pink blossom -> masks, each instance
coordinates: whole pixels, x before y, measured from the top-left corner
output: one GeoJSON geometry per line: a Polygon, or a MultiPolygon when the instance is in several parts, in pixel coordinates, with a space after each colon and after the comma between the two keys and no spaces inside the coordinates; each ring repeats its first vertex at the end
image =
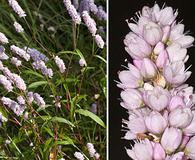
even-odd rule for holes
{"type": "Polygon", "coordinates": [[[143,103],[142,96],[140,92],[134,89],[129,89],[121,92],[121,97],[123,101],[122,103],[121,101],[121,105],[126,108],[131,110],[132,109],[139,108],[141,107],[143,103]],[[129,98],[130,97],[132,98],[129,98]]]}
{"type": "Polygon", "coordinates": [[[94,36],[95,36],[97,30],[95,21],[92,19],[87,11],[83,11],[82,13],[82,17],[90,33],[94,36]]]}
{"type": "Polygon", "coordinates": [[[61,73],[64,73],[66,68],[64,63],[62,59],[57,56],[53,59],[55,59],[55,62],[58,67],[59,68],[61,73]]]}
{"type": "Polygon", "coordinates": [[[185,151],[186,156],[191,159],[193,159],[191,160],[195,159],[195,136],[193,136],[189,141],[186,146],[185,151]]]}
{"type": "Polygon", "coordinates": [[[174,86],[177,86],[183,83],[188,79],[191,74],[191,71],[185,71],[185,67],[184,62],[180,61],[179,62],[175,62],[164,67],[163,72],[164,78],[165,76],[166,81],[174,86]]]}
{"type": "Polygon", "coordinates": [[[151,46],[143,39],[138,36],[132,32],[131,32],[127,34],[124,40],[124,43],[126,47],[125,48],[128,53],[129,53],[132,58],[137,59],[142,59],[149,56],[150,55],[152,50],[151,51],[151,46]]]}
{"type": "Polygon", "coordinates": [[[157,44],[158,42],[162,40],[163,33],[162,30],[159,25],[153,22],[150,22],[146,25],[145,26],[143,32],[144,39],[150,44],[153,46],[157,44]]]}
{"type": "Polygon", "coordinates": [[[187,108],[178,108],[174,109],[174,110],[170,112],[169,117],[169,124],[174,127],[181,128],[181,129],[187,127],[191,122],[193,118],[193,113],[192,115],[191,109],[187,108]]]}
{"type": "Polygon", "coordinates": [[[181,47],[180,45],[176,43],[172,43],[171,45],[166,48],[168,49],[166,49],[169,56],[169,59],[171,63],[173,63],[179,61],[183,61],[185,58],[187,53],[187,49],[181,47]]]}
{"type": "Polygon", "coordinates": [[[135,160],[143,160],[143,156],[144,158],[144,160],[152,160],[153,158],[153,148],[151,142],[148,140],[144,140],[146,141],[142,141],[139,143],[135,143],[134,147],[130,150],[131,149],[126,149],[127,153],[129,156],[130,157],[135,160]]]}
{"type": "Polygon", "coordinates": [[[168,106],[170,98],[170,92],[169,94],[168,90],[161,88],[163,87],[157,86],[152,89],[154,90],[151,90],[145,91],[144,96],[144,102],[152,109],[158,111],[160,111],[164,109],[168,106]]]}
{"type": "Polygon", "coordinates": [[[195,111],[193,111],[192,110],[193,118],[190,123],[187,127],[183,129],[185,135],[190,136],[191,136],[195,135],[195,111]]]}
{"type": "Polygon", "coordinates": [[[153,153],[154,151],[153,156],[154,160],[164,160],[165,158],[165,154],[166,156],[165,151],[161,145],[160,143],[154,143],[154,147],[153,145],[154,150],[153,153]]]}
{"type": "Polygon", "coordinates": [[[19,16],[20,17],[25,17],[26,15],[25,11],[22,9],[16,0],[8,0],[9,4],[12,8],[19,16]]]}
{"type": "Polygon", "coordinates": [[[154,134],[161,134],[167,126],[168,122],[166,120],[159,112],[154,111],[150,113],[149,116],[148,115],[145,119],[145,123],[148,130],[150,132],[154,134]]]}
{"type": "Polygon", "coordinates": [[[175,151],[179,146],[182,140],[182,131],[179,129],[171,127],[172,128],[166,128],[163,134],[161,139],[161,143],[166,152],[170,154],[171,153],[175,151]]]}
{"type": "Polygon", "coordinates": [[[128,64],[128,66],[129,70],[120,71],[118,74],[119,74],[119,78],[121,82],[122,83],[120,83],[116,86],[123,88],[136,88],[141,86],[143,82],[143,78],[140,72],[134,65],[130,64],[128,64]]]}
{"type": "Polygon", "coordinates": [[[173,96],[170,101],[169,104],[168,109],[171,111],[179,107],[181,107],[185,106],[183,98],[180,96],[173,96]]]}
{"type": "Polygon", "coordinates": [[[97,34],[95,36],[95,40],[98,47],[102,49],[104,48],[105,43],[101,36],[97,34]]]}
{"type": "Polygon", "coordinates": [[[149,78],[147,79],[154,78],[155,77],[157,73],[157,69],[155,64],[149,59],[148,58],[144,58],[141,65],[142,70],[141,68],[141,73],[144,78],[149,78]]]}
{"type": "Polygon", "coordinates": [[[4,33],[0,32],[0,43],[2,44],[6,44],[10,42],[8,40],[4,33]]]}

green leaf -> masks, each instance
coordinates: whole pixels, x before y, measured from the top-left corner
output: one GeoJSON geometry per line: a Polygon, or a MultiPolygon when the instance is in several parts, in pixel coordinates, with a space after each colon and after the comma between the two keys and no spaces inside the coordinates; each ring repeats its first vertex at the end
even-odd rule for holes
{"type": "Polygon", "coordinates": [[[107,61],[102,57],[98,55],[93,55],[103,61],[105,63],[107,63],[107,61]]]}
{"type": "Polygon", "coordinates": [[[85,116],[89,117],[93,120],[100,125],[105,128],[106,127],[104,123],[98,116],[91,112],[87,110],[81,109],[76,110],[75,112],[85,116]]]}
{"type": "Polygon", "coordinates": [[[28,89],[36,88],[42,85],[44,85],[48,83],[47,81],[39,81],[31,83],[28,87],[28,89]]]}
{"type": "Polygon", "coordinates": [[[63,141],[58,141],[57,144],[60,145],[74,145],[73,141],[67,140],[63,141]]]}
{"type": "Polygon", "coordinates": [[[61,144],[62,145],[73,145],[74,147],[74,143],[73,139],[70,138],[70,137],[63,134],[59,134],[60,139],[61,139],[63,140],[57,141],[58,146],[59,145],[61,144]]]}
{"type": "MultiPolygon", "coordinates": [[[[52,137],[54,137],[54,134],[51,129],[45,126],[40,128],[42,129],[41,130],[42,132],[45,131],[52,137]]],[[[47,123],[48,122],[44,123],[46,126],[47,123]]]]}
{"type": "Polygon", "coordinates": [[[60,55],[63,54],[67,54],[78,55],[81,59],[85,59],[82,53],[79,49],[74,50],[76,51],[62,51],[56,54],[60,55]]]}
{"type": "Polygon", "coordinates": [[[54,122],[58,122],[67,124],[71,126],[71,127],[75,127],[75,125],[68,120],[64,118],[60,117],[54,117],[50,119],[52,120],[50,121],[54,122]]]}
{"type": "Polygon", "coordinates": [[[69,54],[78,55],[76,52],[72,51],[61,51],[56,54],[58,55],[65,54],[69,54]]]}
{"type": "Polygon", "coordinates": [[[51,147],[51,143],[53,139],[54,138],[49,138],[45,143],[43,152],[45,152],[51,148],[52,146],[51,147]]]}
{"type": "Polygon", "coordinates": [[[79,49],[74,50],[76,51],[77,55],[79,55],[80,58],[85,59],[83,55],[79,49]]]}
{"type": "Polygon", "coordinates": [[[32,70],[27,70],[23,72],[28,75],[34,75],[41,78],[44,78],[44,76],[32,70]]]}

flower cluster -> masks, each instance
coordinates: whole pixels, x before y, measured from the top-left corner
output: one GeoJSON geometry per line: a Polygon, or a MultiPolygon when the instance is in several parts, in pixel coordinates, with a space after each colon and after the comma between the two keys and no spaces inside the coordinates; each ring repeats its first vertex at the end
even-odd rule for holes
{"type": "Polygon", "coordinates": [[[18,17],[25,17],[26,15],[26,14],[22,8],[20,6],[16,0],[8,0],[9,5],[10,5],[15,12],[20,16],[18,17]]]}
{"type": "Polygon", "coordinates": [[[72,5],[70,0],[65,0],[63,1],[66,8],[69,14],[72,18],[72,19],[76,24],[80,24],[81,22],[81,18],[77,11],[76,12],[76,7],[75,9],[74,5],[72,5]]]}
{"type": "Polygon", "coordinates": [[[11,59],[11,63],[15,65],[17,67],[21,66],[22,62],[15,57],[12,57],[11,59]]]}
{"type": "Polygon", "coordinates": [[[27,99],[29,104],[32,104],[33,100],[39,107],[44,108],[45,108],[45,103],[44,99],[39,95],[41,94],[30,92],[28,92],[27,95],[27,99]]]}
{"type": "Polygon", "coordinates": [[[47,56],[44,54],[38,51],[37,49],[33,48],[24,47],[24,49],[30,56],[33,60],[34,61],[42,61],[47,62],[49,60],[47,56]]]}
{"type": "Polygon", "coordinates": [[[0,32],[0,43],[2,44],[6,44],[10,42],[8,40],[4,33],[0,32]]]}
{"type": "Polygon", "coordinates": [[[91,143],[87,143],[87,147],[90,157],[93,157],[97,160],[100,158],[99,152],[98,154],[95,149],[93,144],[91,143]]]}
{"type": "Polygon", "coordinates": [[[107,15],[103,8],[103,6],[97,6],[94,2],[94,0],[81,0],[80,3],[79,8],[79,12],[82,13],[84,11],[92,12],[99,20],[105,20],[107,19],[107,15]]]}
{"type": "MultiPolygon", "coordinates": [[[[87,143],[87,149],[89,153],[90,157],[94,158],[95,160],[99,160],[100,156],[101,155],[97,152],[96,151],[93,144],[91,143],[87,143]]],[[[79,152],[75,152],[74,155],[77,160],[84,160],[85,159],[85,155],[83,153],[79,152]]]]}
{"type": "Polygon", "coordinates": [[[76,24],[80,24],[81,22],[80,13],[82,16],[83,20],[89,31],[92,35],[93,36],[95,37],[95,41],[98,47],[102,49],[104,46],[104,41],[100,35],[98,34],[97,33],[97,29],[95,20],[92,17],[91,19],[90,12],[91,12],[95,14],[99,20],[105,20],[107,19],[107,15],[105,11],[104,11],[102,6],[97,7],[93,0],[81,0],[78,11],[79,9],[80,15],[77,11],[76,8],[78,8],[78,1],[74,1],[75,6],[71,4],[71,1],[69,0],[64,0],[64,4],[66,8],[67,9],[69,14],[72,18],[72,19],[76,24]]]}
{"type": "Polygon", "coordinates": [[[83,11],[82,13],[82,17],[85,23],[88,28],[89,32],[93,35],[91,36],[95,36],[97,30],[96,26],[96,22],[92,19],[87,11],[83,11]]]}
{"type": "Polygon", "coordinates": [[[0,85],[1,83],[8,92],[12,91],[13,87],[11,82],[7,79],[8,78],[3,75],[0,75],[0,85]]]}
{"type": "Polygon", "coordinates": [[[18,116],[22,115],[24,111],[24,109],[25,109],[23,105],[19,105],[16,101],[14,101],[7,97],[2,97],[1,100],[4,105],[8,107],[18,116]]]}
{"type": "Polygon", "coordinates": [[[0,125],[1,123],[2,122],[6,122],[7,120],[7,118],[3,116],[3,115],[0,111],[0,125]]]}
{"type": "Polygon", "coordinates": [[[193,36],[186,35],[184,31],[184,25],[175,21],[179,11],[175,11],[170,7],[160,8],[157,3],[151,8],[146,5],[138,15],[138,21],[133,19],[134,23],[128,22],[128,25],[131,30],[126,36],[124,40],[125,48],[133,60],[133,64],[128,63],[128,70],[120,71],[119,76],[120,81],[117,85],[122,88],[121,97],[122,99],[121,106],[127,109],[129,114],[129,120],[123,120],[124,126],[127,130],[124,138],[128,140],[134,140],[135,144],[131,149],[126,149],[128,156],[135,160],[141,160],[145,159],[150,160],[179,160],[190,159],[195,160],[195,112],[194,108],[195,100],[195,94],[193,94],[193,88],[184,83],[192,73],[185,68],[185,63],[188,59],[187,50],[192,44],[194,40],[193,36]]]}
{"type": "Polygon", "coordinates": [[[64,63],[62,59],[57,56],[53,59],[55,59],[55,62],[59,69],[61,73],[64,73],[66,68],[64,63]]]}
{"type": "Polygon", "coordinates": [[[42,74],[49,77],[50,78],[52,78],[53,74],[53,70],[52,69],[47,67],[45,63],[46,62],[49,60],[47,56],[46,57],[43,53],[39,52],[37,49],[32,48],[24,47],[24,50],[29,56],[30,57],[32,58],[33,62],[32,64],[34,69],[39,70],[41,70],[42,74]]]}
{"type": "Polygon", "coordinates": [[[22,58],[23,58],[27,61],[29,61],[30,57],[30,56],[25,50],[14,45],[11,45],[10,48],[10,50],[14,53],[18,55],[22,58]]]}
{"type": "Polygon", "coordinates": [[[42,74],[49,77],[50,78],[52,78],[53,74],[53,70],[52,69],[47,67],[44,61],[34,61],[32,65],[33,65],[33,68],[37,70],[41,70],[42,74]]]}
{"type": "Polygon", "coordinates": [[[95,40],[97,45],[99,48],[103,48],[104,46],[104,42],[102,38],[99,34],[96,34],[97,30],[95,21],[91,18],[88,12],[89,11],[83,11],[82,16],[83,19],[85,23],[88,28],[89,32],[93,35],[91,36],[95,36],[95,40]]]}
{"type": "Polygon", "coordinates": [[[80,152],[75,152],[74,155],[77,160],[84,160],[85,159],[83,154],[80,152]]]}
{"type": "MultiPolygon", "coordinates": [[[[16,85],[16,87],[22,91],[25,91],[26,89],[26,85],[24,81],[18,74],[14,73],[11,72],[8,68],[3,66],[2,62],[0,60],[0,72],[1,70],[6,77],[7,79],[8,80],[12,83],[16,85]]],[[[4,87],[8,89],[7,90],[11,91],[10,86],[9,89],[7,87],[9,86],[4,87]]],[[[7,81],[6,83],[8,83],[7,81]]]]}
{"type": "Polygon", "coordinates": [[[24,31],[23,27],[17,22],[14,22],[14,27],[17,32],[20,33],[24,31]]]}
{"type": "Polygon", "coordinates": [[[5,48],[2,46],[0,46],[0,60],[5,60],[9,59],[8,55],[5,53],[5,48]]]}

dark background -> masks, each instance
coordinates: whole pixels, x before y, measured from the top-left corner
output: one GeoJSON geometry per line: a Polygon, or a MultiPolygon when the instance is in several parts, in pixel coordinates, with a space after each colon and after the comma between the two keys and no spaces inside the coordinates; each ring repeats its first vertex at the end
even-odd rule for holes
{"type": "MultiPolygon", "coordinates": [[[[131,159],[126,155],[125,146],[130,148],[130,145],[128,141],[120,138],[125,134],[121,130],[121,125],[122,117],[127,119],[127,115],[125,110],[120,105],[120,89],[116,87],[114,80],[118,80],[117,71],[125,69],[120,65],[127,65],[127,63],[123,60],[127,59],[131,61],[130,57],[124,48],[123,40],[125,36],[130,30],[125,20],[130,18],[134,16],[136,11],[140,10],[145,5],[152,7],[154,4],[155,0],[109,0],[109,138],[108,136],[109,142],[109,160],[127,160],[131,159]]],[[[193,0],[168,0],[164,1],[160,0],[156,0],[157,4],[160,6],[162,6],[164,2],[169,6],[173,7],[175,9],[179,8],[178,22],[182,20],[185,26],[185,31],[190,30],[191,35],[195,36],[195,6],[193,0]]],[[[195,87],[195,48],[191,47],[188,51],[190,57],[185,66],[194,65],[190,69],[192,72],[190,79],[186,82],[195,87]]]]}

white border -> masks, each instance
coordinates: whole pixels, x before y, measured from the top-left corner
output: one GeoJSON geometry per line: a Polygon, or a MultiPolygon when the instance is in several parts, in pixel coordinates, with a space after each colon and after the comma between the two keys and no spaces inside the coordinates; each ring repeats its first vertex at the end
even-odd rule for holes
{"type": "Polygon", "coordinates": [[[107,78],[107,83],[106,85],[107,89],[106,106],[107,106],[106,109],[106,124],[107,128],[106,135],[106,143],[107,141],[106,150],[106,159],[109,160],[109,0],[106,0],[106,4],[107,8],[106,6],[107,10],[106,8],[107,16],[106,31],[106,41],[107,47],[106,52],[107,58],[106,56],[107,60],[107,74],[106,72],[107,78]]]}

